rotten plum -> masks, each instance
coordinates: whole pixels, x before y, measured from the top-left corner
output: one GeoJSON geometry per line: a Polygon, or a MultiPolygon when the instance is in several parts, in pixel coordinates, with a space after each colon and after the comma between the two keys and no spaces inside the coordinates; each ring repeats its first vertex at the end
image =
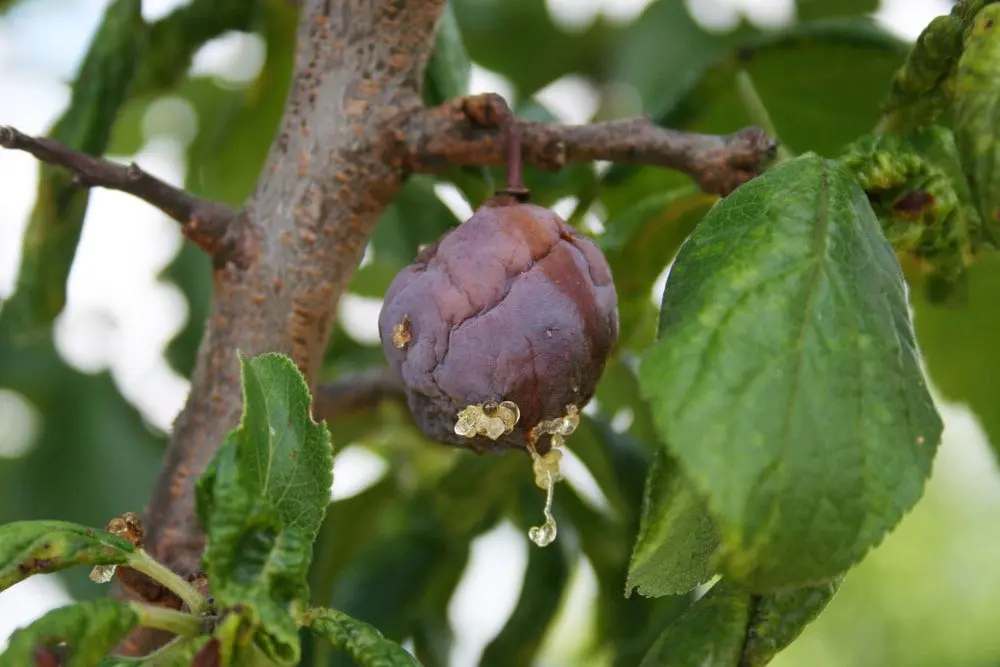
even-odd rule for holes
{"type": "Polygon", "coordinates": [[[519,141],[508,134],[508,187],[479,208],[470,219],[444,235],[397,275],[386,294],[379,321],[380,336],[387,359],[404,384],[412,416],[424,434],[437,441],[488,452],[522,448],[544,454],[575,428],[579,412],[592,396],[618,334],[617,300],[610,269],[599,249],[553,212],[522,201],[527,193],[520,185],[519,141]]]}

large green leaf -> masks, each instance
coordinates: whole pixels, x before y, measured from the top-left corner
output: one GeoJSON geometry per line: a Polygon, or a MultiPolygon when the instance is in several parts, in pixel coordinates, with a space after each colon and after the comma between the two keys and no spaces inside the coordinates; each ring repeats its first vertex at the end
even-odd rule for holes
{"type": "Polygon", "coordinates": [[[640,663],[640,667],[735,667],[739,665],[750,613],[750,598],[745,592],[724,582],[720,582],[686,612],[666,628],[640,663]]]}
{"type": "Polygon", "coordinates": [[[545,0],[453,0],[455,13],[470,55],[475,62],[508,78],[515,85],[519,99],[528,97],[550,82],[570,73],[598,74],[603,72],[608,61],[608,50],[613,44],[613,30],[605,22],[599,22],[584,31],[574,34],[567,33],[558,27],[547,10],[545,0]]]}
{"type": "Polygon", "coordinates": [[[968,297],[960,307],[943,307],[928,302],[924,290],[914,288],[910,293],[916,332],[927,368],[934,385],[946,399],[967,404],[984,430],[994,451],[1000,453],[1000,358],[988,352],[996,347],[996,332],[1000,327],[1000,255],[992,254],[981,258],[968,269],[968,297]]]}
{"type": "Polygon", "coordinates": [[[308,627],[328,641],[354,658],[361,667],[419,667],[419,663],[399,645],[387,639],[374,627],[338,611],[327,609],[312,609],[308,614],[308,627]]]}
{"type": "Polygon", "coordinates": [[[129,555],[135,551],[134,545],[125,539],[106,532],[71,523],[58,521],[21,521],[0,525],[0,591],[5,589],[34,574],[49,573],[78,565],[119,565],[128,561],[129,555]]]}
{"type": "Polygon", "coordinates": [[[753,123],[738,94],[735,77],[743,69],[750,75],[773,120],[783,142],[796,151],[810,151],[831,155],[853,138],[872,129],[880,117],[880,105],[887,82],[906,54],[908,45],[866,19],[824,21],[794,26],[784,31],[748,40],[722,57],[698,79],[697,84],[653,111],[666,126],[725,134],[753,123]]]}
{"type": "Polygon", "coordinates": [[[138,625],[139,617],[129,604],[109,599],[100,599],[55,609],[30,625],[12,634],[7,649],[0,657],[0,667],[26,667],[30,665],[60,664],[64,667],[93,667],[108,653],[133,629],[138,625]],[[63,642],[67,645],[66,657],[61,659],[54,654],[45,662],[38,658],[40,651],[43,656],[63,642]]]}
{"type": "Polygon", "coordinates": [[[723,543],[723,571],[759,592],[807,584],[833,577],[858,560],[890,531],[921,495],[943,428],[924,383],[912,334],[900,268],[863,193],[843,167],[810,154],[784,164],[747,183],[714,207],[678,255],[663,298],[659,341],[643,361],[639,376],[665,443],[706,501],[723,543]]]}
{"type": "MultiPolygon", "coordinates": [[[[89,191],[73,185],[71,173],[43,164],[40,175],[36,203],[23,239],[22,263],[14,296],[2,307],[2,317],[12,319],[23,332],[50,325],[65,305],[67,280],[80,237],[89,199],[89,191]]],[[[70,148],[91,155],[102,155],[109,142],[112,127],[120,107],[126,98],[146,36],[146,27],[142,20],[140,0],[115,0],[106,9],[102,23],[94,37],[73,84],[69,107],[52,128],[49,136],[70,148]]]]}
{"type": "Polygon", "coordinates": [[[842,17],[874,13],[879,7],[879,0],[797,0],[797,16],[800,21],[805,21],[835,17],[842,17]]]}
{"type": "Polygon", "coordinates": [[[702,498],[664,450],[660,449],[656,454],[648,476],[643,507],[642,520],[632,556],[626,587],[626,595],[637,587],[639,593],[648,597],[683,594],[710,579],[713,574],[719,540],[702,498]]]}

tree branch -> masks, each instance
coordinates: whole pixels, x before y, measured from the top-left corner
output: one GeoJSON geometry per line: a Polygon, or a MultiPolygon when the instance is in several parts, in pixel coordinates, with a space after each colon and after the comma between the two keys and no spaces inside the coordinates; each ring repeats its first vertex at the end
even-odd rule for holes
{"type": "Polygon", "coordinates": [[[387,368],[378,368],[366,372],[349,375],[319,385],[315,388],[313,398],[313,412],[315,420],[334,419],[371,410],[384,400],[392,399],[406,402],[402,382],[387,368]]]}
{"type": "Polygon", "coordinates": [[[0,126],[0,147],[28,152],[44,163],[66,169],[73,174],[74,183],[81,187],[101,187],[124,192],[137,197],[156,207],[180,223],[183,234],[208,253],[219,266],[231,261],[241,267],[247,266],[253,259],[256,252],[256,238],[244,217],[222,204],[202,199],[162,181],[142,170],[134,163],[126,166],[73,150],[57,141],[44,137],[30,137],[12,127],[0,126]]]}
{"type": "MultiPolygon", "coordinates": [[[[302,1],[292,81],[284,115],[251,201],[245,207],[247,219],[260,236],[258,257],[245,268],[231,264],[217,267],[213,282],[212,305],[193,374],[188,402],[176,421],[146,517],[147,548],[156,559],[184,575],[198,569],[204,539],[196,519],[194,485],[230,429],[239,422],[242,405],[237,349],[250,356],[268,352],[286,353],[300,366],[311,385],[315,382],[334,323],[338,300],[355,272],[380,214],[401,188],[405,174],[403,167],[386,162],[400,119],[422,108],[420,89],[444,0],[355,0],[351,2],[302,1]]],[[[129,645],[130,652],[151,646],[138,639],[129,645]]]]}
{"type": "MultiPolygon", "coordinates": [[[[647,118],[641,117],[575,126],[518,120],[524,161],[538,168],[548,170],[560,169],[568,163],[598,160],[661,166],[681,171],[693,177],[704,191],[724,195],[762,171],[767,161],[775,156],[776,144],[762,129],[750,127],[728,136],[701,135],[658,127],[647,118]]],[[[499,130],[505,101],[497,95],[491,93],[454,100],[409,116],[401,133],[404,156],[395,158],[415,172],[438,172],[452,166],[502,164],[504,159],[504,141],[499,130]]]]}

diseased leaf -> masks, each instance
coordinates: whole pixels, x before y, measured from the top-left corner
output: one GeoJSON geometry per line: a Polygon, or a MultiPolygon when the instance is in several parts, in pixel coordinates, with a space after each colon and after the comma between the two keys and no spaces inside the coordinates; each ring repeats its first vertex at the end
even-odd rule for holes
{"type": "Polygon", "coordinates": [[[981,9],[996,0],[963,0],[955,3],[950,14],[934,18],[918,37],[906,60],[893,77],[888,97],[883,106],[884,115],[879,125],[880,130],[902,133],[937,123],[945,122],[951,111],[951,101],[956,82],[955,71],[963,51],[964,38],[975,16],[981,9]]]}
{"type": "Polygon", "coordinates": [[[65,667],[92,667],[97,664],[133,629],[138,625],[138,615],[128,604],[105,598],[62,607],[51,611],[30,625],[15,632],[11,635],[7,649],[0,657],[0,667],[25,667],[36,664],[36,650],[55,649],[61,642],[66,644],[65,656],[57,663],[65,667]]]}
{"type": "MultiPolygon", "coordinates": [[[[22,263],[14,295],[3,307],[3,318],[10,318],[17,330],[28,332],[50,325],[63,308],[66,300],[66,284],[80,237],[90,193],[73,185],[71,173],[58,168],[42,164],[36,203],[25,232],[22,248],[22,263]]],[[[117,113],[126,98],[146,36],[141,10],[141,0],[115,0],[108,7],[75,79],[68,109],[52,128],[49,136],[70,148],[91,155],[102,155],[106,149],[117,113]]]]}
{"type": "Polygon", "coordinates": [[[0,525],[0,592],[34,574],[49,573],[79,565],[123,565],[135,550],[134,545],[122,538],[106,532],[67,522],[53,521],[23,521],[0,525]]]}
{"type": "Polygon", "coordinates": [[[178,637],[148,656],[136,658],[117,656],[107,656],[100,662],[98,667],[199,667],[199,663],[191,662],[210,639],[206,637],[178,637]]]}
{"type": "Polygon", "coordinates": [[[753,598],[751,616],[740,667],[762,667],[770,662],[778,652],[782,650],[798,637],[805,628],[813,621],[832,599],[838,590],[843,577],[839,577],[819,586],[778,592],[766,596],[753,598]]]}
{"type": "Polygon", "coordinates": [[[332,482],[332,450],[326,428],[311,421],[309,388],[291,360],[283,355],[267,354],[250,359],[240,355],[244,394],[244,412],[239,426],[229,435],[197,485],[198,512],[208,534],[204,562],[216,601],[224,608],[244,607],[259,629],[254,640],[267,656],[282,664],[296,664],[301,654],[293,612],[308,603],[307,576],[315,537],[327,506],[332,482]]]}
{"type": "Polygon", "coordinates": [[[750,613],[750,596],[746,592],[723,581],[715,585],[709,592],[666,628],[640,663],[640,667],[736,667],[739,663],[750,613]]]}
{"type": "Polygon", "coordinates": [[[1000,66],[1000,5],[993,4],[985,7],[976,16],[968,33],[964,50],[958,63],[955,74],[953,102],[954,108],[954,130],[957,144],[971,191],[990,238],[995,243],[1000,237],[1000,145],[997,141],[998,117],[1000,110],[1000,76],[997,71],[1000,66]]]}
{"type": "Polygon", "coordinates": [[[308,614],[308,627],[335,646],[354,658],[361,667],[419,667],[419,663],[399,645],[387,639],[374,627],[351,617],[341,612],[329,609],[312,609],[308,614]]]}
{"type": "Polygon", "coordinates": [[[661,449],[656,452],[647,480],[640,527],[631,560],[626,587],[626,596],[636,588],[640,594],[649,597],[683,594],[710,579],[714,572],[719,540],[704,502],[665,450],[661,449]]]}
{"type": "Polygon", "coordinates": [[[715,206],[677,256],[663,299],[659,341],[642,361],[640,380],[666,444],[706,502],[722,539],[723,572],[759,593],[826,580],[847,569],[883,538],[920,496],[943,430],[921,374],[898,263],[863,193],[843,167],[809,154],[779,166],[743,186],[715,206]]]}
{"type": "Polygon", "coordinates": [[[928,297],[935,301],[958,301],[962,295],[966,266],[972,262],[983,235],[982,222],[972,200],[952,133],[942,126],[931,126],[902,136],[887,134],[866,135],[851,144],[841,161],[853,174],[865,192],[893,248],[909,262],[917,265],[927,278],[928,297]]]}

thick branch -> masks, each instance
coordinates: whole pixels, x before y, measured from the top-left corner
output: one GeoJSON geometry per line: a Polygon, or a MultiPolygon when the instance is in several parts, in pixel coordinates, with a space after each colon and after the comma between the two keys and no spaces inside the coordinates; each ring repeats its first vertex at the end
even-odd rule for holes
{"type": "MultiPolygon", "coordinates": [[[[556,170],[569,163],[599,160],[660,166],[682,171],[692,176],[706,192],[724,195],[761,172],[767,161],[774,156],[776,145],[762,129],[750,127],[728,136],[703,135],[661,128],[644,117],[575,126],[518,121],[524,160],[539,169],[556,170]]],[[[441,171],[451,166],[501,164],[504,160],[504,140],[500,129],[504,101],[493,93],[456,100],[413,115],[407,120],[402,138],[405,146],[404,162],[410,170],[421,172],[441,171]]]]}
{"type": "Polygon", "coordinates": [[[72,173],[74,184],[83,187],[100,187],[125,192],[146,201],[181,223],[183,234],[212,256],[218,266],[231,261],[238,266],[245,266],[253,259],[255,252],[255,237],[244,217],[222,204],[213,201],[201,199],[183,190],[170,185],[145,172],[134,163],[126,166],[73,150],[49,138],[28,136],[12,127],[0,126],[0,147],[28,152],[44,163],[63,168],[72,173]]]}
{"type": "MultiPolygon", "coordinates": [[[[204,542],[195,514],[194,484],[241,415],[242,403],[237,349],[250,356],[268,352],[286,353],[299,365],[312,385],[319,372],[336,314],[338,300],[356,270],[380,214],[403,185],[404,166],[387,162],[400,120],[421,107],[420,88],[444,0],[355,0],[351,2],[303,1],[295,47],[295,66],[285,112],[245,216],[260,237],[258,256],[246,267],[219,265],[213,277],[212,307],[192,378],[189,400],[176,422],[146,517],[148,550],[155,558],[184,575],[197,569],[204,542]]],[[[150,644],[135,640],[129,648],[133,651],[150,644]]]]}
{"type": "Polygon", "coordinates": [[[367,372],[349,375],[319,385],[314,389],[313,412],[315,420],[333,419],[371,410],[385,399],[405,400],[402,382],[387,368],[379,368],[367,372]]]}

